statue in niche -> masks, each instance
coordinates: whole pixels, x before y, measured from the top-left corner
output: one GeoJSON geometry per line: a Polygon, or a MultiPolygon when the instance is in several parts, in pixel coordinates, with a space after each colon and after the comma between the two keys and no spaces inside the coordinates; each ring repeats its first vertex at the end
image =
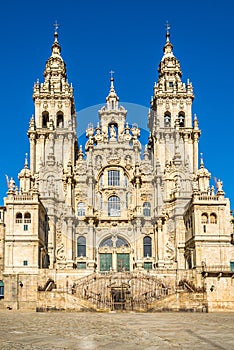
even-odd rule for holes
{"type": "Polygon", "coordinates": [[[175,189],[176,191],[180,191],[181,187],[181,177],[178,175],[176,175],[175,178],[175,189]]]}
{"type": "Polygon", "coordinates": [[[95,138],[96,142],[98,143],[103,141],[103,136],[102,136],[100,128],[97,128],[95,138]]]}
{"type": "Polygon", "coordinates": [[[116,137],[116,131],[114,125],[112,124],[110,128],[110,135],[111,139],[115,139],[116,137]]]}
{"type": "Polygon", "coordinates": [[[96,163],[97,169],[100,169],[102,166],[102,158],[99,154],[96,158],[96,163]]]}
{"type": "Polygon", "coordinates": [[[55,187],[54,176],[48,176],[47,181],[47,186],[48,192],[53,192],[55,191],[55,187]]]}

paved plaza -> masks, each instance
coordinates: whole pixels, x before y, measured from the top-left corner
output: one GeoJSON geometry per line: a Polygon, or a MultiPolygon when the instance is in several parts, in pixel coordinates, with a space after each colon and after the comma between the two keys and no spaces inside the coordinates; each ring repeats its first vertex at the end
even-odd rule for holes
{"type": "Polygon", "coordinates": [[[17,349],[30,350],[58,350],[67,349],[71,350],[75,349],[92,350],[144,350],[197,349],[214,350],[219,349],[225,350],[234,349],[234,334],[233,330],[234,318],[234,313],[207,314],[197,313],[79,313],[54,312],[46,313],[27,312],[7,310],[8,311],[0,311],[0,350],[13,350],[17,349]]]}

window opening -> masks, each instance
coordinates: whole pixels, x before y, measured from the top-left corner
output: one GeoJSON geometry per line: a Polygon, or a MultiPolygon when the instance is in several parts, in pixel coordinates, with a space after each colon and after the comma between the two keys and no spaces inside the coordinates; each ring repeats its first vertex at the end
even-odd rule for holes
{"type": "Polygon", "coordinates": [[[86,257],[86,238],[84,236],[80,236],[79,238],[78,236],[77,243],[77,256],[80,257],[86,257]]]}
{"type": "Polygon", "coordinates": [[[152,241],[151,237],[147,236],[145,238],[144,236],[143,243],[144,257],[151,257],[152,255],[152,241]]]}
{"type": "Polygon", "coordinates": [[[208,224],[208,215],[205,213],[203,213],[201,217],[201,223],[204,224],[208,224]]]}
{"type": "Polygon", "coordinates": [[[27,213],[24,214],[24,223],[31,223],[31,214],[27,212],[27,213]]]}
{"type": "Polygon", "coordinates": [[[63,128],[64,126],[64,117],[62,112],[58,112],[57,115],[57,128],[63,128]]]}
{"type": "Polygon", "coordinates": [[[151,214],[151,206],[149,202],[144,202],[143,205],[143,215],[146,216],[150,216],[151,214]]]}
{"type": "Polygon", "coordinates": [[[116,170],[112,170],[108,171],[108,186],[120,186],[120,171],[116,170]]]}
{"type": "Polygon", "coordinates": [[[42,115],[42,128],[46,128],[48,127],[49,117],[49,113],[47,112],[43,112],[42,115]]]}
{"type": "Polygon", "coordinates": [[[83,202],[79,202],[81,203],[78,203],[78,216],[85,216],[85,204],[83,202]]]}
{"type": "Polygon", "coordinates": [[[171,127],[171,116],[169,112],[167,112],[164,117],[164,127],[171,127]]]}
{"type": "Polygon", "coordinates": [[[0,299],[3,299],[4,297],[4,283],[1,279],[0,281],[0,299]]]}
{"type": "Polygon", "coordinates": [[[180,127],[184,127],[185,125],[185,116],[183,112],[180,112],[179,115],[179,125],[180,127]]]}
{"type": "Polygon", "coordinates": [[[16,216],[16,223],[22,223],[22,217],[23,219],[22,214],[23,213],[17,213],[16,216]]]}
{"type": "Polygon", "coordinates": [[[116,196],[111,196],[110,198],[109,196],[108,203],[108,216],[114,217],[119,216],[120,216],[120,198],[116,196]]]}
{"type": "Polygon", "coordinates": [[[217,217],[215,213],[212,213],[210,216],[210,223],[213,224],[217,224],[217,217]]]}

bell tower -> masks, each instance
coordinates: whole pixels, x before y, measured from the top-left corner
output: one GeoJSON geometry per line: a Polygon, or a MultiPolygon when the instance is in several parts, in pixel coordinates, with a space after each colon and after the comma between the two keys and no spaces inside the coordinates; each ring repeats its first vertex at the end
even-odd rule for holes
{"type": "Polygon", "coordinates": [[[55,157],[57,163],[61,164],[64,169],[70,161],[73,167],[76,159],[77,146],[76,125],[76,117],[72,83],[68,83],[66,71],[66,65],[61,56],[61,48],[58,42],[58,25],[55,26],[54,41],[52,48],[52,53],[46,64],[44,72],[44,82],[40,83],[39,80],[34,84],[33,99],[35,106],[35,116],[31,118],[28,134],[30,141],[30,167],[32,174],[39,172],[41,166],[45,165],[49,158],[55,157]]]}
{"type": "Polygon", "coordinates": [[[30,142],[30,170],[34,187],[39,190],[41,200],[46,210],[49,220],[48,249],[50,268],[62,266],[72,266],[75,252],[74,245],[75,240],[74,207],[74,182],[73,171],[76,162],[78,150],[78,145],[76,130],[76,118],[74,98],[72,85],[68,83],[66,69],[66,65],[61,55],[61,48],[58,41],[58,26],[56,23],[51,55],[47,61],[44,72],[44,80],[41,84],[38,80],[34,85],[33,98],[35,106],[35,115],[31,119],[28,134],[30,142]]]}
{"type": "Polygon", "coordinates": [[[171,161],[176,154],[180,154],[182,161],[188,163],[190,171],[196,173],[198,166],[198,141],[200,134],[198,127],[198,123],[196,115],[192,123],[192,105],[194,97],[192,84],[188,79],[186,84],[181,81],[182,73],[179,62],[173,53],[173,46],[170,40],[170,27],[168,23],[166,26],[166,42],[164,46],[164,54],[159,65],[158,72],[159,74],[157,83],[154,86],[154,94],[151,103],[151,109],[149,113],[148,124],[151,134],[151,139],[154,152],[154,162],[159,161],[164,168],[166,163],[171,161]]]}

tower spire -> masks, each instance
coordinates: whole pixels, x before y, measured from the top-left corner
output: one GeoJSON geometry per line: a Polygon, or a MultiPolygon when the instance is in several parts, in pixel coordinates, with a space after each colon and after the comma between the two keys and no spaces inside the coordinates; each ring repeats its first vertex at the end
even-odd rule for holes
{"type": "Polygon", "coordinates": [[[116,93],[114,87],[114,76],[113,78],[114,71],[111,70],[109,73],[110,73],[110,90],[108,96],[106,98],[107,105],[109,109],[118,109],[118,104],[119,98],[116,93]]]}

